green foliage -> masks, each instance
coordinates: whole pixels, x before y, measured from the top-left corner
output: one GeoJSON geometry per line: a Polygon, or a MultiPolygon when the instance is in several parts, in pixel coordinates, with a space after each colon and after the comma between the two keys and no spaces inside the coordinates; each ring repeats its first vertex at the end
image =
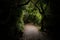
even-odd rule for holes
{"type": "Polygon", "coordinates": [[[26,7],[26,11],[28,11],[28,13],[31,13],[34,8],[34,5],[30,2],[29,1],[28,5],[24,6],[26,7]]]}
{"type": "Polygon", "coordinates": [[[37,25],[40,25],[43,16],[42,16],[42,14],[41,15],[39,11],[43,12],[43,10],[46,11],[45,9],[46,9],[47,6],[46,3],[43,2],[42,0],[41,0],[37,2],[37,7],[35,6],[35,4],[37,0],[34,1],[34,0],[32,0],[33,1],[33,3],[31,1],[26,5],[24,7],[22,7],[22,9],[20,10],[21,12],[20,12],[20,18],[18,22],[18,27],[22,31],[24,29],[24,24],[26,24],[24,23],[25,20],[26,22],[29,21],[37,25]],[[37,7],[39,7],[37,8],[37,7]],[[41,8],[41,7],[43,7],[41,8]],[[38,8],[40,8],[38,9],[38,8]],[[41,2],[40,1],[41,1],[41,2]],[[33,4],[34,3],[34,4],[33,4]],[[43,9],[42,9],[43,8],[43,9]],[[40,10],[39,9],[40,9],[40,10]],[[22,11],[21,10],[22,10],[22,11]]]}
{"type": "MultiPolygon", "coordinates": [[[[34,23],[39,24],[40,24],[41,20],[42,20],[42,16],[39,12],[39,10],[33,5],[34,4],[30,2],[29,4],[24,7],[26,7],[25,11],[26,9],[25,13],[26,11],[25,16],[27,12],[29,16],[28,15],[28,20],[29,20],[34,23]]],[[[23,9],[23,11],[24,11],[24,10],[23,9]]]]}

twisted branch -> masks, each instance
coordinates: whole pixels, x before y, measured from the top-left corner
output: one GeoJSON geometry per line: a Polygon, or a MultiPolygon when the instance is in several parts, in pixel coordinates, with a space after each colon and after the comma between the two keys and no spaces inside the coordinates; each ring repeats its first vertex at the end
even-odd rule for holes
{"type": "Polygon", "coordinates": [[[31,1],[29,0],[25,3],[20,5],[17,5],[17,7],[20,7],[26,5],[31,1]]]}
{"type": "Polygon", "coordinates": [[[43,13],[39,10],[41,9],[36,5],[38,2],[38,0],[35,4],[31,1],[39,11],[39,13],[43,13]]]}

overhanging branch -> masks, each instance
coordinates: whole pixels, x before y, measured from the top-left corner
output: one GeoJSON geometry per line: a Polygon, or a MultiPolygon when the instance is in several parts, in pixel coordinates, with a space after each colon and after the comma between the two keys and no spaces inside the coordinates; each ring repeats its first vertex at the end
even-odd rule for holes
{"type": "Polygon", "coordinates": [[[31,1],[29,0],[25,3],[20,5],[17,5],[17,7],[20,7],[26,5],[31,1]]]}
{"type": "Polygon", "coordinates": [[[31,1],[39,11],[39,13],[43,14],[41,13],[43,12],[41,12],[39,7],[36,5],[38,1],[37,1],[35,4],[31,1]]]}

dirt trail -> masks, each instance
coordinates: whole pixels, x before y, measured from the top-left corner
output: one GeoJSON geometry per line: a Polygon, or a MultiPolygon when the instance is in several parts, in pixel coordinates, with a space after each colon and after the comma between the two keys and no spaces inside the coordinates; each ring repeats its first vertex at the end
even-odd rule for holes
{"type": "Polygon", "coordinates": [[[23,35],[22,40],[45,40],[46,38],[46,36],[42,34],[45,34],[41,32],[40,32],[37,27],[32,24],[26,24],[24,27],[23,35]]]}

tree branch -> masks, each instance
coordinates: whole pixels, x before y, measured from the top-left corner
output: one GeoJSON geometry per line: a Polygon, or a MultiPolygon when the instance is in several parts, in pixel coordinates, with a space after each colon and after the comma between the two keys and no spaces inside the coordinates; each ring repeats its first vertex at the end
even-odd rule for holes
{"type": "Polygon", "coordinates": [[[38,9],[38,7],[35,3],[35,8],[36,6],[39,11],[39,13],[43,14],[41,13],[43,12],[41,12],[39,7],[38,9]]]}
{"type": "Polygon", "coordinates": [[[46,8],[45,6],[45,11],[47,9],[50,4],[50,2],[48,2],[46,8]]]}
{"type": "Polygon", "coordinates": [[[41,9],[36,5],[38,2],[38,0],[35,4],[31,1],[39,11],[39,13],[43,13],[39,10],[41,9]]]}
{"type": "Polygon", "coordinates": [[[29,0],[25,3],[20,5],[17,5],[17,7],[20,7],[26,5],[31,1],[29,0]]]}
{"type": "Polygon", "coordinates": [[[36,5],[39,1],[39,0],[35,3],[36,5]]]}
{"type": "Polygon", "coordinates": [[[42,2],[40,0],[40,6],[42,10],[42,11],[43,16],[45,12],[44,11],[42,2]]]}

